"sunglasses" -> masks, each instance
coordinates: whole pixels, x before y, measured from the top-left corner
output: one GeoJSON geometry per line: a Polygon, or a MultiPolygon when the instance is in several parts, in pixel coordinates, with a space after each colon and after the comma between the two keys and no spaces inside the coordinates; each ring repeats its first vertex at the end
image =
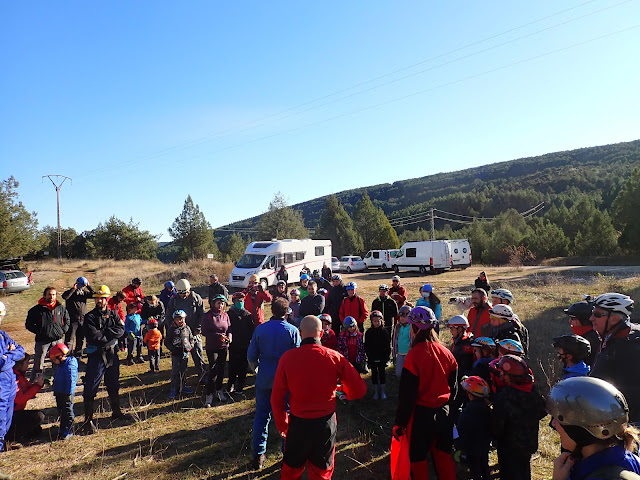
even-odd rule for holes
{"type": "Polygon", "coordinates": [[[592,316],[596,318],[599,318],[611,316],[609,312],[603,313],[598,312],[594,311],[593,313],[592,311],[592,316]]]}

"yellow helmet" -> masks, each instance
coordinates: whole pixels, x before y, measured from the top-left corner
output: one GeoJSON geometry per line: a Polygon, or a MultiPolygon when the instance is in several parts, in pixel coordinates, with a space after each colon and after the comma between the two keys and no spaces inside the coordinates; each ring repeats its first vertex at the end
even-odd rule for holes
{"type": "Polygon", "coordinates": [[[258,276],[254,274],[249,277],[249,282],[256,282],[256,284],[259,280],[258,276]]]}
{"type": "Polygon", "coordinates": [[[107,298],[111,296],[110,288],[106,285],[101,285],[95,292],[93,296],[95,298],[107,298]]]}

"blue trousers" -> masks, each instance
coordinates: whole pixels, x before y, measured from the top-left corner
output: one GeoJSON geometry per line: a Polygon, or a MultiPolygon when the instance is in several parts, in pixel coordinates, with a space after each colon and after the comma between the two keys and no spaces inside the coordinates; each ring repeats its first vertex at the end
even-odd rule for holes
{"type": "Polygon", "coordinates": [[[101,354],[97,353],[88,356],[84,382],[84,389],[83,398],[94,399],[100,384],[104,377],[104,382],[109,395],[116,395],[119,391],[119,359],[117,353],[113,354],[110,359],[112,363],[108,368],[104,362],[101,354]]]}
{"type": "Polygon", "coordinates": [[[14,404],[17,389],[16,382],[16,376],[11,368],[7,371],[0,372],[0,451],[4,444],[4,439],[11,425],[13,416],[14,404]]]}
{"type": "MultiPolygon", "coordinates": [[[[266,452],[268,435],[269,424],[272,416],[272,411],[270,398],[271,398],[272,389],[256,388],[256,409],[253,427],[253,456],[255,458],[266,452]]],[[[282,438],[281,447],[282,451],[284,451],[285,442],[282,438]]],[[[285,411],[289,411],[288,399],[285,411]]]]}

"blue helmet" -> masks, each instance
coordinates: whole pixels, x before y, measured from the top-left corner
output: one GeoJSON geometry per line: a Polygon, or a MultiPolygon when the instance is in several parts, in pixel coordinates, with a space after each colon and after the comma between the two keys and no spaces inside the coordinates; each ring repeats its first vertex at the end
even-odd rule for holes
{"type": "Polygon", "coordinates": [[[346,328],[351,328],[349,327],[357,326],[357,322],[355,318],[351,316],[349,316],[345,318],[343,322],[343,326],[346,328]]]}
{"type": "Polygon", "coordinates": [[[78,285],[81,287],[87,286],[89,282],[88,281],[86,277],[82,276],[77,278],[76,283],[78,285]]]}
{"type": "Polygon", "coordinates": [[[165,288],[169,289],[173,289],[175,285],[174,282],[170,281],[167,281],[165,284],[165,288]]]}
{"type": "Polygon", "coordinates": [[[357,289],[357,284],[354,282],[350,282],[345,286],[346,290],[353,290],[357,289]]]}
{"type": "Polygon", "coordinates": [[[305,274],[304,274],[300,276],[300,280],[308,280],[310,279],[309,275],[305,274]]]}

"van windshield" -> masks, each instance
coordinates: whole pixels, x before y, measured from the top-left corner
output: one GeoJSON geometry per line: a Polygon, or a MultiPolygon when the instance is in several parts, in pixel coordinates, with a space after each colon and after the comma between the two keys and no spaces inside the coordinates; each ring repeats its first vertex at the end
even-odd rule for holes
{"type": "Polygon", "coordinates": [[[241,268],[256,268],[260,266],[265,258],[265,255],[246,254],[241,257],[241,259],[236,263],[236,267],[241,268]]]}

